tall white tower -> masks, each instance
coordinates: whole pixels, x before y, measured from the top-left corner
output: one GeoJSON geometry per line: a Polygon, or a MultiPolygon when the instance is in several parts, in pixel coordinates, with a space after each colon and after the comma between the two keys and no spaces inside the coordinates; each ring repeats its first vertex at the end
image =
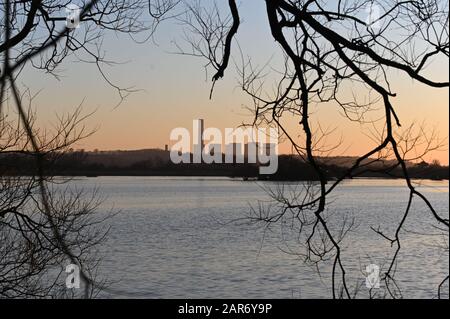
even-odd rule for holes
{"type": "Polygon", "coordinates": [[[202,163],[203,161],[204,143],[203,135],[204,129],[204,120],[202,119],[197,119],[193,121],[193,135],[194,133],[193,142],[194,151],[193,154],[193,162],[196,163],[202,163]]]}
{"type": "Polygon", "coordinates": [[[204,135],[203,137],[204,129],[204,119],[199,119],[199,126],[200,138],[200,142],[201,152],[203,155],[204,149],[204,135]]]}

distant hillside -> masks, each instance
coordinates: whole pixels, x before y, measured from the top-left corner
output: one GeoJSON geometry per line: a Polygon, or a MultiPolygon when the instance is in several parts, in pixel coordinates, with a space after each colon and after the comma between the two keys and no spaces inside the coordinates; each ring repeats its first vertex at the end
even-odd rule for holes
{"type": "MultiPolygon", "coordinates": [[[[121,167],[119,168],[134,166],[144,165],[147,167],[158,167],[163,166],[170,162],[170,153],[171,152],[159,149],[144,149],[140,150],[129,150],[125,151],[121,150],[111,151],[95,151],[81,152],[84,156],[84,161],[89,164],[103,165],[106,167],[121,167]]],[[[318,157],[318,161],[327,166],[338,166],[344,168],[351,167],[356,161],[359,158],[355,156],[336,156],[332,157],[318,157]]],[[[387,161],[385,160],[374,165],[385,166],[393,165],[394,161],[387,161]]],[[[361,163],[364,165],[373,162],[373,159],[368,158],[361,163]]],[[[292,158],[296,158],[300,161],[302,161],[300,157],[293,155],[280,155],[292,158]]],[[[415,165],[411,163],[407,163],[408,166],[415,165]]],[[[80,153],[79,151],[73,153],[80,153]]]]}
{"type": "MultiPolygon", "coordinates": [[[[159,149],[144,149],[127,151],[74,151],[62,154],[58,153],[47,155],[46,168],[49,174],[73,176],[165,176],[211,176],[248,177],[275,180],[317,180],[318,176],[308,163],[303,160],[298,156],[288,155],[278,155],[278,171],[272,175],[259,175],[258,164],[173,164],[170,160],[170,152],[159,149]]],[[[401,169],[392,161],[375,161],[371,159],[364,161],[362,166],[355,170],[351,176],[346,175],[347,171],[356,161],[357,157],[344,156],[342,157],[319,157],[318,162],[328,179],[362,177],[399,178],[403,175],[401,169]]],[[[0,175],[29,175],[37,173],[34,158],[28,155],[11,153],[5,154],[0,154],[0,175]]],[[[409,173],[412,178],[432,179],[449,179],[449,167],[422,162],[418,164],[408,163],[409,173]]]]}
{"type": "Polygon", "coordinates": [[[170,152],[159,149],[142,149],[143,150],[120,151],[122,150],[112,151],[106,151],[84,152],[83,151],[84,161],[87,165],[98,165],[106,167],[115,167],[120,168],[131,167],[134,165],[138,165],[141,163],[145,163],[149,166],[154,167],[158,167],[166,165],[170,160],[170,152]]]}

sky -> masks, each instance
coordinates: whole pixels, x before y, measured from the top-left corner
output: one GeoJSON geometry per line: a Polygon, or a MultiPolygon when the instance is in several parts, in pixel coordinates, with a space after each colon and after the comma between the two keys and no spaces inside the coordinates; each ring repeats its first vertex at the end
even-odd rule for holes
{"type": "MultiPolygon", "coordinates": [[[[77,62],[75,58],[69,57],[58,70],[59,79],[28,67],[22,74],[21,81],[34,93],[38,93],[32,103],[38,114],[38,121],[45,126],[50,126],[58,114],[69,112],[82,102],[85,114],[94,112],[86,121],[86,127],[97,130],[95,134],[77,144],[75,148],[108,150],[123,149],[164,148],[164,144],[171,144],[169,138],[171,130],[177,127],[185,127],[192,131],[192,120],[203,117],[206,127],[216,127],[222,130],[227,127],[236,127],[243,123],[250,123],[253,115],[245,108],[252,105],[251,99],[238,87],[238,75],[231,64],[224,78],[216,83],[213,98],[209,99],[212,73],[206,74],[202,59],[177,54],[176,42],[183,46],[182,27],[173,22],[165,22],[158,29],[153,40],[141,44],[135,42],[127,36],[113,33],[105,37],[102,48],[107,59],[122,63],[104,69],[110,80],[121,87],[132,87],[136,90],[117,106],[120,99],[116,91],[103,80],[95,65],[77,62]]],[[[415,122],[424,124],[427,130],[436,129],[448,146],[449,109],[448,89],[433,89],[414,82],[400,72],[392,74],[392,86],[397,95],[393,102],[404,128],[415,122]]],[[[242,22],[234,46],[238,43],[245,55],[251,57],[253,64],[263,66],[270,60],[275,67],[280,60],[280,51],[270,34],[265,15],[265,5],[256,5],[251,1],[243,1],[240,6],[242,22]]],[[[358,155],[367,151],[375,145],[367,136],[373,128],[349,121],[343,117],[339,109],[331,105],[322,105],[313,109],[312,125],[335,130],[329,141],[330,145],[339,141],[343,142],[333,155],[358,155]]],[[[439,61],[426,71],[439,79],[448,79],[448,61],[439,61]]],[[[441,163],[448,164],[448,147],[429,155],[427,160],[438,159],[441,163]]],[[[286,122],[294,136],[302,131],[297,120],[287,118],[286,122]]],[[[290,153],[290,147],[285,143],[280,148],[281,153],[290,153]]],[[[240,64],[239,55],[234,55],[237,60],[232,61],[240,64]]]]}

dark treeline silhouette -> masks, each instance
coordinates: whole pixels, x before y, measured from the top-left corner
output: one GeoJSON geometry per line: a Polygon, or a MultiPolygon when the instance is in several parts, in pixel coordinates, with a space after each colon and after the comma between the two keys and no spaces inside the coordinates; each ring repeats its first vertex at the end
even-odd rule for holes
{"type": "MultiPolygon", "coordinates": [[[[199,163],[185,163],[175,164],[171,162],[169,152],[157,149],[148,150],[96,152],[74,151],[62,154],[54,153],[46,155],[46,169],[55,175],[68,176],[203,176],[220,176],[283,181],[317,181],[318,177],[314,169],[299,157],[294,155],[278,155],[278,171],[272,175],[259,175],[259,164],[249,163],[215,163],[211,164],[199,163]]],[[[388,160],[369,160],[349,176],[345,175],[355,158],[351,157],[323,157],[319,162],[329,181],[340,178],[366,177],[383,178],[403,178],[401,167],[388,160]]],[[[34,175],[37,169],[33,155],[21,153],[0,154],[0,175],[34,175]]],[[[440,180],[449,178],[449,171],[448,166],[441,166],[438,162],[428,163],[424,161],[418,163],[408,163],[411,178],[440,180]]]]}

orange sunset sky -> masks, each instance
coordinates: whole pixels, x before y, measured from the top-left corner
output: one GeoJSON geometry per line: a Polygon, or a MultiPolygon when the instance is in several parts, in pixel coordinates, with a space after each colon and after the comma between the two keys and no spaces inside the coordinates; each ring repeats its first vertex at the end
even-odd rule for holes
{"type": "MultiPolygon", "coordinates": [[[[142,44],[135,43],[127,37],[118,35],[108,35],[102,45],[107,59],[124,63],[104,68],[108,76],[116,84],[122,87],[132,87],[138,91],[131,94],[116,108],[119,98],[117,92],[102,79],[95,65],[80,63],[69,57],[59,70],[60,79],[31,69],[24,70],[22,77],[23,84],[30,88],[32,93],[39,93],[32,103],[37,112],[39,121],[44,125],[50,125],[57,114],[69,112],[82,102],[84,113],[95,112],[86,121],[86,127],[98,129],[95,134],[78,144],[76,148],[108,150],[123,149],[162,148],[169,143],[170,131],[176,127],[185,127],[192,130],[192,119],[204,118],[206,127],[236,127],[245,122],[250,122],[253,116],[245,107],[252,106],[251,101],[238,86],[238,76],[232,63],[224,79],[216,84],[213,99],[209,99],[211,73],[206,75],[203,60],[175,54],[176,48],[174,41],[181,42],[179,25],[169,23],[160,27],[153,41],[142,44]]],[[[413,82],[400,72],[391,74],[392,90],[398,94],[392,101],[405,128],[412,123],[423,123],[429,132],[434,128],[446,144],[441,151],[432,152],[426,160],[438,159],[442,164],[448,164],[449,89],[435,89],[413,82]]],[[[370,149],[374,144],[367,136],[374,127],[348,121],[335,105],[321,105],[315,109],[311,118],[313,126],[320,122],[322,128],[335,128],[327,143],[331,145],[342,138],[343,143],[332,155],[359,155],[370,149]]],[[[271,37],[264,16],[264,6],[251,8],[247,1],[242,6],[243,22],[236,39],[244,53],[251,57],[254,65],[263,65],[268,61],[272,61],[276,68],[280,51],[271,37]]],[[[448,60],[435,60],[426,71],[435,80],[448,80],[448,60]]],[[[293,135],[300,134],[302,130],[294,120],[286,118],[286,124],[293,135]]],[[[290,153],[290,146],[285,143],[280,146],[281,153],[290,153]]],[[[380,113],[374,112],[371,116],[374,120],[380,113]]],[[[355,94],[366,95],[365,91],[359,91],[355,94]]]]}

